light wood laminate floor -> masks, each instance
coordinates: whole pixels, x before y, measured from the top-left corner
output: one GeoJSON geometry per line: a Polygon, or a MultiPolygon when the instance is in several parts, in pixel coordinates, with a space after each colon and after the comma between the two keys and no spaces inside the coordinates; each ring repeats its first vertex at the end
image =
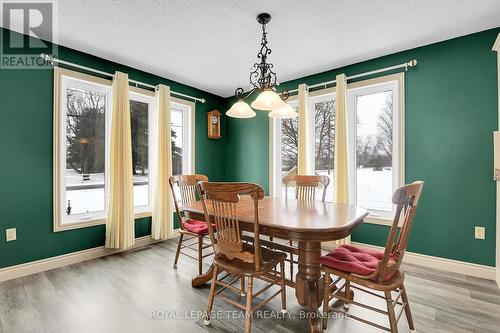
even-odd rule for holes
{"type": "MultiPolygon", "coordinates": [[[[23,332],[110,332],[242,332],[245,320],[235,308],[217,299],[214,308],[219,317],[212,320],[211,326],[205,328],[201,314],[206,306],[209,288],[192,289],[190,284],[191,278],[197,271],[197,263],[184,255],[180,257],[178,269],[174,270],[172,266],[176,243],[174,239],[133,251],[105,257],[33,275],[0,283],[0,332],[12,333],[23,332]]],[[[500,292],[495,282],[442,271],[433,268],[405,265],[407,288],[418,332],[500,332],[500,292]]],[[[253,321],[252,332],[308,332],[308,322],[301,318],[304,314],[295,299],[294,290],[287,289],[289,315],[285,318],[277,318],[280,308],[280,298],[273,299],[253,321]]],[[[329,322],[329,332],[380,332],[379,330],[347,318],[332,318],[329,322]]],[[[358,291],[355,296],[369,301],[373,305],[384,307],[384,303],[358,291]]],[[[378,314],[368,313],[353,306],[350,311],[378,318],[378,314]]],[[[400,332],[408,332],[405,318],[401,318],[399,326],[400,332]]],[[[384,316],[380,316],[380,322],[386,324],[384,316]]],[[[209,266],[209,257],[205,265],[209,266]]]]}

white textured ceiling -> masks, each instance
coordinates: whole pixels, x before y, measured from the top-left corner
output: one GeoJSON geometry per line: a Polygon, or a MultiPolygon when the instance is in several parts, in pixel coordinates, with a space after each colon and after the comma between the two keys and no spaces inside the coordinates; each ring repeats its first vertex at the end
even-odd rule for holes
{"type": "Polygon", "coordinates": [[[105,1],[59,0],[59,44],[92,54],[181,82],[223,96],[231,96],[237,86],[248,87],[249,69],[256,60],[261,30],[255,18],[259,12],[268,12],[273,16],[268,28],[269,44],[273,51],[269,59],[274,65],[281,82],[368,59],[427,44],[500,26],[500,0],[357,0],[301,1],[293,0],[215,1],[203,0],[183,1],[123,0],[105,1]]]}

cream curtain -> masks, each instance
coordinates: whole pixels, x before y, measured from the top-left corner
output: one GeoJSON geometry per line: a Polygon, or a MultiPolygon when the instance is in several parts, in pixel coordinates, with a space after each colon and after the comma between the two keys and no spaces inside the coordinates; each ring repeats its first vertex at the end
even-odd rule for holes
{"type": "Polygon", "coordinates": [[[153,169],[153,193],[152,216],[152,238],[156,240],[172,237],[173,233],[173,223],[172,218],[173,214],[172,207],[172,199],[169,188],[168,180],[172,173],[171,132],[170,92],[170,87],[163,85],[159,85],[156,91],[156,99],[155,118],[154,142],[156,157],[153,169]]]}
{"type": "MultiPolygon", "coordinates": [[[[335,138],[334,161],[334,195],[333,202],[338,203],[349,204],[348,176],[348,160],[347,137],[347,114],[346,109],[347,79],[345,74],[340,74],[336,76],[336,104],[335,127],[335,138]]],[[[337,245],[350,243],[350,237],[337,241],[337,245]]]]}
{"type": "Polygon", "coordinates": [[[311,160],[308,153],[311,143],[314,147],[314,143],[310,142],[308,131],[307,127],[309,114],[308,109],[308,102],[309,92],[307,84],[300,84],[298,87],[298,115],[299,113],[298,122],[298,150],[297,173],[300,175],[305,175],[312,174],[312,169],[311,160]]]}
{"type": "MultiPolygon", "coordinates": [[[[344,73],[336,76],[336,102],[337,106],[335,112],[335,132],[334,173],[335,177],[334,182],[335,187],[334,192],[333,203],[339,203],[348,204],[349,202],[348,162],[347,155],[347,112],[346,108],[347,92],[347,78],[344,73]]],[[[337,241],[337,245],[344,244],[349,244],[351,241],[351,236],[337,241]]]]}
{"type": "Polygon", "coordinates": [[[111,127],[109,181],[108,216],[106,222],[106,240],[105,244],[107,248],[126,249],[133,245],[135,241],[134,209],[132,167],[132,153],[131,136],[129,92],[128,75],[120,72],[116,72],[113,78],[113,102],[111,127]]]}
{"type": "Polygon", "coordinates": [[[345,74],[340,74],[336,76],[336,104],[335,127],[335,138],[334,161],[334,182],[335,186],[334,203],[349,203],[348,180],[348,168],[347,145],[347,131],[346,98],[347,83],[345,74]]]}

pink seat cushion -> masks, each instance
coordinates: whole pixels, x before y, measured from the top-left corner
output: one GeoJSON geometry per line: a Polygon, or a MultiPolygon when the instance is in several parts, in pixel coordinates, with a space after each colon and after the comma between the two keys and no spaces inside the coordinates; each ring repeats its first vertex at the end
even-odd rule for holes
{"type": "MultiPolygon", "coordinates": [[[[378,263],[383,257],[383,251],[379,251],[374,249],[359,247],[351,245],[342,245],[326,255],[319,258],[321,264],[332,268],[338,270],[363,276],[367,276],[376,271],[378,263]]],[[[388,265],[390,266],[396,264],[394,259],[391,255],[388,265]]],[[[386,276],[385,281],[391,278],[393,274],[386,276]]]]}
{"type": "Polygon", "coordinates": [[[188,220],[187,222],[183,223],[183,227],[184,229],[197,234],[200,235],[206,235],[208,232],[208,227],[206,222],[197,220],[188,220]]]}

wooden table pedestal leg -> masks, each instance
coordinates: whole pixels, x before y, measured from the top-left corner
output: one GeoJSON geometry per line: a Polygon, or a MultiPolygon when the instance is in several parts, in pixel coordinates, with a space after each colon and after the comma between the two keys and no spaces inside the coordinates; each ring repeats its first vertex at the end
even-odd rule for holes
{"type": "Polygon", "coordinates": [[[316,333],[322,332],[320,313],[318,310],[321,304],[323,292],[323,279],[321,273],[320,265],[318,260],[321,255],[321,242],[299,242],[298,268],[298,272],[296,276],[296,296],[299,303],[301,305],[308,311],[311,325],[311,332],[316,333]]]}
{"type": "Polygon", "coordinates": [[[193,288],[201,287],[212,280],[214,267],[214,264],[212,264],[208,270],[208,271],[204,273],[193,278],[191,283],[193,288]]]}

